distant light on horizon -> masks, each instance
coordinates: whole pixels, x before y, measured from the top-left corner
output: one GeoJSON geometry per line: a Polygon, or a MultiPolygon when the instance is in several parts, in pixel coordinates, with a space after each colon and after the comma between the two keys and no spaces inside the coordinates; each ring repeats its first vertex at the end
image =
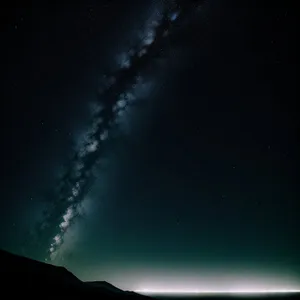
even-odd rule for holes
{"type": "Polygon", "coordinates": [[[186,290],[166,289],[142,289],[134,291],[137,293],[149,295],[158,295],[163,294],[174,295],[178,294],[187,295],[195,294],[200,295],[214,295],[218,294],[227,295],[250,295],[273,294],[289,294],[300,293],[300,289],[251,289],[223,290],[186,290]]]}

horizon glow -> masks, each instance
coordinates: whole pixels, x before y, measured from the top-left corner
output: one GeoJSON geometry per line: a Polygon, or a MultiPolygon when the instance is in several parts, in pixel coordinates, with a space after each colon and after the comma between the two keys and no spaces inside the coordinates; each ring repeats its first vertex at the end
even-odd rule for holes
{"type": "Polygon", "coordinates": [[[197,294],[198,295],[216,295],[220,294],[225,295],[250,295],[273,294],[283,294],[300,293],[300,289],[245,289],[229,290],[231,289],[225,290],[187,290],[165,289],[142,289],[138,290],[133,291],[140,294],[151,295],[155,295],[154,294],[158,295],[160,294],[187,295],[193,294],[193,295],[197,294]]]}

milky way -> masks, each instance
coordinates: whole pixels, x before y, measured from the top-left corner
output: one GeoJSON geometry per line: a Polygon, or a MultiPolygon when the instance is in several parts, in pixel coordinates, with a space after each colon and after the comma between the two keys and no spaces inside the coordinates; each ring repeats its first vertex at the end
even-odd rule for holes
{"type": "Polygon", "coordinates": [[[45,214],[41,223],[37,226],[38,236],[48,244],[46,260],[55,260],[63,244],[68,231],[78,218],[84,214],[83,202],[96,177],[96,171],[102,168],[106,144],[114,137],[114,132],[118,131],[126,133],[130,128],[130,116],[132,108],[138,104],[143,95],[149,93],[153,85],[153,81],[144,76],[146,70],[154,59],[161,57],[162,51],[167,47],[171,47],[170,37],[176,28],[182,24],[184,20],[191,17],[192,12],[195,12],[195,6],[190,3],[184,6],[174,2],[159,4],[153,15],[145,26],[145,31],[139,34],[140,41],[138,45],[115,57],[118,67],[116,71],[103,75],[98,91],[97,101],[90,104],[91,110],[90,124],[74,142],[74,153],[67,166],[60,175],[56,186],[50,196],[50,205],[45,214]]]}

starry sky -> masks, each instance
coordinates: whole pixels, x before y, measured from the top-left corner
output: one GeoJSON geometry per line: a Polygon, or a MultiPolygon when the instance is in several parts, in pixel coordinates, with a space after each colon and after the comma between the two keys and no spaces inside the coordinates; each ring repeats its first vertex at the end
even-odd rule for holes
{"type": "Polygon", "coordinates": [[[222,0],[190,1],[85,1],[70,5],[63,1],[58,4],[45,1],[15,2],[1,12],[4,25],[2,32],[1,91],[1,160],[2,170],[0,212],[0,248],[49,263],[65,266],[82,280],[106,280],[124,289],[170,289],[175,286],[183,289],[206,288],[277,287],[300,288],[300,232],[297,141],[298,115],[296,105],[296,18],[294,8],[286,2],[222,0]]]}

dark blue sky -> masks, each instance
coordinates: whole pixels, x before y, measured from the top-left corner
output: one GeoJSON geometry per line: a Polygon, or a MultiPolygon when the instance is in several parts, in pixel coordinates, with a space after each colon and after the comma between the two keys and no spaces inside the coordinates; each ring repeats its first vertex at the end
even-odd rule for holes
{"type": "MultiPolygon", "coordinates": [[[[299,191],[296,184],[298,175],[297,138],[295,43],[296,36],[293,9],[286,4],[273,2],[271,6],[251,2],[208,0],[196,17],[191,17],[175,30],[163,57],[153,59],[143,74],[152,87],[143,93],[144,99],[133,110],[130,134],[121,135],[106,146],[104,167],[96,169],[96,179],[83,200],[84,214],[67,230],[60,259],[52,263],[63,264],[84,280],[107,280],[125,289],[162,288],[162,282],[171,287],[178,284],[192,288],[196,285],[210,285],[299,286],[300,275],[299,242],[299,191]]],[[[0,247],[39,259],[44,259],[40,246],[52,236],[35,234],[37,220],[43,221],[44,199],[55,186],[60,167],[71,161],[72,141],[79,139],[78,132],[90,126],[89,103],[96,99],[99,76],[116,66],[115,56],[138,41],[140,31],[157,4],[150,1],[144,4],[110,1],[90,2],[86,4],[53,6],[37,5],[9,9],[7,16],[3,61],[2,118],[2,190],[0,247]]],[[[50,207],[57,200],[47,197],[50,207]]],[[[56,220],[51,226],[55,229],[60,223],[56,220]]]]}

